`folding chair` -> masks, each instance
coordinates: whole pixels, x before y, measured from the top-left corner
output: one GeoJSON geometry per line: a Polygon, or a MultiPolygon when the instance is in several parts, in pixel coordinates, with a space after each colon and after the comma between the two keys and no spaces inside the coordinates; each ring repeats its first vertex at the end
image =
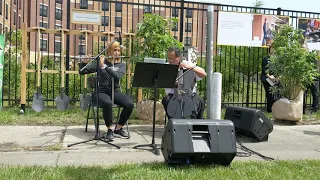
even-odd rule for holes
{"type": "MultiPolygon", "coordinates": [[[[97,120],[96,113],[97,107],[96,103],[96,99],[92,99],[92,93],[91,94],[91,98],[89,104],[88,110],[87,112],[87,116],[85,132],[87,132],[88,125],[89,119],[90,119],[94,120],[94,123],[100,123],[95,120],[97,120]],[[92,111],[92,116],[90,116],[90,111],[92,111]]],[[[88,87],[92,89],[93,90],[92,92],[95,92],[95,79],[97,79],[93,76],[92,76],[88,78],[88,87]]],[[[120,122],[119,121],[120,114],[121,108],[121,106],[114,104],[112,108],[118,108],[117,119],[116,118],[117,122],[116,123],[120,122]]],[[[130,134],[129,130],[128,121],[126,123],[126,128],[128,136],[129,136],[128,139],[130,138],[130,134]]],[[[101,125],[105,125],[103,124],[98,124],[101,125]]],[[[99,118],[100,120],[100,115],[99,118]]],[[[101,108],[100,106],[99,108],[101,108]]],[[[120,90],[121,92],[121,89],[120,90]]]]}

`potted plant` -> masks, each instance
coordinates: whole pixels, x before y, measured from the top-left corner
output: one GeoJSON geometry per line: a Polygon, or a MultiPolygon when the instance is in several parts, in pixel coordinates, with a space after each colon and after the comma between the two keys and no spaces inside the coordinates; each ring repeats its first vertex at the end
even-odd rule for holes
{"type": "Polygon", "coordinates": [[[271,91],[274,95],[278,95],[279,99],[273,104],[272,111],[273,118],[276,119],[298,121],[302,120],[303,112],[303,93],[307,86],[314,83],[315,78],[319,76],[315,61],[317,59],[315,51],[309,52],[304,45],[304,37],[301,30],[295,29],[288,25],[281,25],[279,29],[273,32],[274,35],[272,45],[273,51],[270,56],[269,71],[280,81],[279,85],[271,87],[271,91]]]}

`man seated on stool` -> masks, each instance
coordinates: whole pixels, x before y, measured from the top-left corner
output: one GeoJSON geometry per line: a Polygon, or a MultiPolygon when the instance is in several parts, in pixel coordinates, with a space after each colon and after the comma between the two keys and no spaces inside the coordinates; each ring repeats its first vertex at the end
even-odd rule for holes
{"type": "MultiPolygon", "coordinates": [[[[170,47],[167,53],[168,59],[168,63],[171,64],[179,65],[180,68],[188,69],[192,69],[191,71],[193,71],[195,79],[188,79],[188,81],[198,81],[203,80],[201,79],[207,76],[207,75],[204,69],[200,67],[196,66],[194,69],[194,65],[183,62],[181,62],[181,56],[180,58],[181,53],[179,49],[178,48],[174,48],[170,47]]],[[[203,119],[204,108],[205,106],[204,101],[197,93],[197,84],[195,84],[195,85],[192,92],[192,99],[194,104],[198,104],[197,107],[196,117],[193,118],[199,119],[203,119]]],[[[168,115],[167,107],[174,93],[175,89],[171,89],[165,88],[165,89],[167,96],[166,96],[162,99],[162,103],[166,112],[168,119],[169,119],[173,118],[168,115]]]]}

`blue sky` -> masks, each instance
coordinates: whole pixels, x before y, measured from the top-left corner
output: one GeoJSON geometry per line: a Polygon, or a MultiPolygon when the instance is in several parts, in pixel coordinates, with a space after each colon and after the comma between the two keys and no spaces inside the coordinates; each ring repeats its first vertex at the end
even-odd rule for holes
{"type": "MultiPolygon", "coordinates": [[[[297,10],[313,12],[319,12],[320,14],[320,0],[309,0],[305,1],[299,0],[263,0],[265,5],[262,7],[271,8],[276,8],[280,7],[283,9],[293,10],[297,10]]],[[[255,1],[256,0],[185,0],[187,1],[206,2],[213,3],[217,3],[233,5],[252,6],[255,1]]]]}

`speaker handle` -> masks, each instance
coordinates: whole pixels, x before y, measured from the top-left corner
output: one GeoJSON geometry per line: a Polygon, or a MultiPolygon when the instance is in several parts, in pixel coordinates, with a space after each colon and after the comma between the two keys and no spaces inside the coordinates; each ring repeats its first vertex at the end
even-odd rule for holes
{"type": "Polygon", "coordinates": [[[242,111],[235,110],[233,114],[234,117],[241,117],[242,111]]]}

